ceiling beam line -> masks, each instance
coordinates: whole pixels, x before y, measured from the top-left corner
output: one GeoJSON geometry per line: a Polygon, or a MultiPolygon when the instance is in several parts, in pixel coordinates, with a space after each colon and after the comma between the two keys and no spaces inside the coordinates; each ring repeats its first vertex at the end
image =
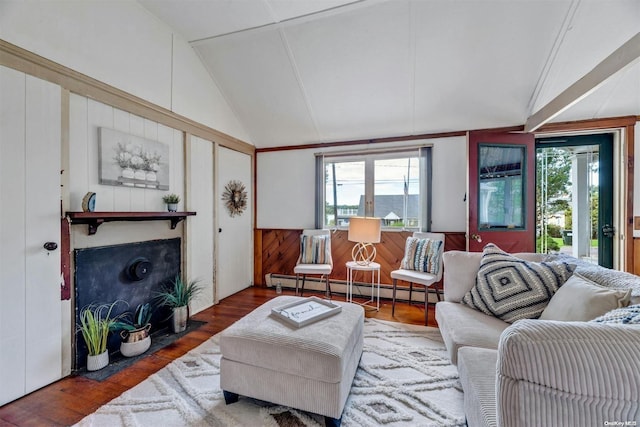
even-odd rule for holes
{"type": "Polygon", "coordinates": [[[585,75],[528,118],[524,127],[525,132],[533,132],[541,126],[550,121],[557,116],[589,95],[614,75],[636,62],[640,57],[640,33],[639,32],[617,49],[585,75]]]}
{"type": "Polygon", "coordinates": [[[248,33],[252,34],[257,32],[276,27],[280,28],[284,25],[296,24],[322,18],[336,14],[342,13],[363,7],[367,7],[383,0],[353,0],[353,1],[324,9],[284,19],[278,19],[272,15],[273,22],[269,22],[264,24],[209,36],[197,39],[187,41],[192,47],[196,47],[214,40],[248,33]]]}

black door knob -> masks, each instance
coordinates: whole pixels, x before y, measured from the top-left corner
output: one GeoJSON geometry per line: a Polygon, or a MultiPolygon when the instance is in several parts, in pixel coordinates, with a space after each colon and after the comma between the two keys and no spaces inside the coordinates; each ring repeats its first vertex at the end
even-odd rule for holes
{"type": "Polygon", "coordinates": [[[218,231],[219,233],[222,232],[222,228],[219,228],[218,231]]]}
{"type": "Polygon", "coordinates": [[[58,246],[57,243],[53,242],[46,242],[43,246],[46,250],[51,251],[56,250],[58,246]]]}

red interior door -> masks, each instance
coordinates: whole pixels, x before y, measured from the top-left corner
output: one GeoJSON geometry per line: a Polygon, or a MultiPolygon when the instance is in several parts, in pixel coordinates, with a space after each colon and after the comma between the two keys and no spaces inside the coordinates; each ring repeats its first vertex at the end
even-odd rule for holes
{"type": "Polygon", "coordinates": [[[533,134],[470,132],[468,140],[469,148],[469,185],[468,246],[470,251],[480,251],[488,243],[494,243],[506,252],[535,252],[535,142],[533,134]]]}

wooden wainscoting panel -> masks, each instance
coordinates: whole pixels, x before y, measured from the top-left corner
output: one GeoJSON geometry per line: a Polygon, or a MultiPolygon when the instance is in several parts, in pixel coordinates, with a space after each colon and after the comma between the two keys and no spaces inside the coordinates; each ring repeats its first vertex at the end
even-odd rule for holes
{"type": "Polygon", "coordinates": [[[445,251],[453,250],[457,250],[466,251],[466,233],[462,232],[457,232],[455,233],[445,233],[445,251]]]}
{"type": "MultiPolygon", "coordinates": [[[[302,230],[268,229],[256,229],[255,234],[256,249],[254,282],[256,286],[265,286],[265,274],[273,274],[292,275],[299,253],[299,239],[302,230]]],[[[391,284],[390,272],[398,268],[404,253],[406,238],[413,234],[409,232],[393,232],[382,232],[381,242],[376,245],[377,256],[375,261],[381,265],[381,284],[391,284]]],[[[354,243],[347,240],[348,234],[346,230],[336,230],[331,233],[332,254],[334,266],[331,276],[332,280],[342,281],[346,280],[346,262],[351,260],[351,254],[354,243]]],[[[445,237],[445,251],[452,250],[466,250],[465,232],[446,232],[445,237]]]]}
{"type": "Polygon", "coordinates": [[[264,275],[269,273],[280,274],[292,274],[299,254],[299,237],[302,230],[265,229],[256,231],[261,233],[262,249],[262,263],[261,268],[255,268],[255,271],[261,270],[261,277],[256,277],[254,281],[256,285],[265,283],[264,275]]]}
{"type": "Polygon", "coordinates": [[[627,271],[632,272],[637,275],[640,275],[640,238],[634,238],[633,241],[633,265],[628,267],[627,271]]]}

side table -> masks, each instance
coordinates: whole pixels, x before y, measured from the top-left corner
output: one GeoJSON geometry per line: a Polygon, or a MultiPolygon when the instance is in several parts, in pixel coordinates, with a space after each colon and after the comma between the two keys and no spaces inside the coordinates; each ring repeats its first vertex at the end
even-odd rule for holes
{"type": "Polygon", "coordinates": [[[379,311],[380,285],[380,264],[374,262],[364,265],[359,264],[353,261],[346,262],[347,278],[347,302],[353,303],[353,281],[354,271],[371,272],[371,298],[367,301],[358,304],[372,307],[379,311]],[[377,293],[376,295],[375,288],[377,284],[377,293]],[[375,306],[369,304],[375,302],[375,306]],[[377,280],[375,279],[377,274],[377,280]]]}

